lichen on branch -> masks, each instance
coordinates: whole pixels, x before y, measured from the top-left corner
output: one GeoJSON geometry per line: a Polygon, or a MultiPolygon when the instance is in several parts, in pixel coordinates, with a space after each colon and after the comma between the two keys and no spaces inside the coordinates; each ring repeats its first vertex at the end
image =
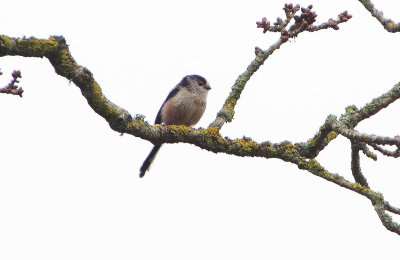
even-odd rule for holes
{"type": "Polygon", "coordinates": [[[373,3],[369,0],[359,0],[359,1],[371,14],[374,18],[375,18],[381,23],[385,30],[389,31],[387,32],[395,33],[400,31],[400,23],[397,23],[397,24],[392,20],[388,18],[385,18],[383,12],[376,9],[373,3]]]}
{"type": "MultiPolygon", "coordinates": [[[[285,19],[278,18],[272,23],[265,17],[256,23],[257,27],[263,29],[263,33],[280,33],[275,43],[265,50],[255,47],[255,59],[249,63],[245,71],[239,75],[232,87],[221,109],[207,129],[195,129],[190,127],[171,125],[167,126],[159,125],[152,126],[140,115],[133,116],[126,110],[113,103],[105,97],[99,85],[90,71],[76,62],[70,52],[65,39],[61,36],[52,36],[48,39],[26,38],[14,38],[7,36],[0,36],[0,56],[15,56],[47,58],[54,68],[57,74],[71,81],[78,87],[92,109],[107,121],[112,129],[120,133],[126,133],[149,141],[155,144],[168,143],[189,143],[215,153],[224,153],[239,156],[275,158],[294,164],[300,169],[361,195],[369,199],[383,224],[387,229],[400,235],[400,226],[392,220],[386,211],[396,214],[400,214],[400,210],[384,200],[383,195],[370,189],[366,178],[362,173],[360,163],[360,151],[374,160],[378,157],[370,151],[369,146],[385,155],[399,157],[400,137],[385,137],[368,134],[361,134],[355,129],[359,122],[369,118],[400,98],[400,83],[395,85],[391,90],[359,109],[354,106],[348,106],[344,114],[338,119],[333,115],[329,115],[324,123],[313,137],[304,142],[294,144],[289,141],[283,141],[279,143],[273,143],[266,141],[259,143],[247,137],[233,139],[221,136],[220,130],[226,122],[230,122],[234,119],[235,107],[247,83],[255,73],[279,47],[304,32],[314,32],[325,29],[339,30],[339,24],[349,21],[352,17],[347,11],[340,13],[336,19],[330,19],[323,23],[316,25],[317,12],[312,11],[313,6],[301,7],[299,5],[285,4],[284,9],[285,19]],[[329,172],[316,160],[316,156],[339,135],[346,137],[352,142],[351,153],[352,162],[351,166],[355,182],[350,181],[339,175],[329,172]],[[381,147],[381,145],[395,145],[398,149],[392,152],[381,147]]],[[[12,82],[0,90],[4,93],[22,95],[22,88],[15,86],[21,76],[20,71],[14,71],[12,82]]],[[[375,10],[370,1],[360,1],[366,6],[367,10],[375,10]]],[[[385,25],[389,27],[390,20],[386,20],[385,25]]],[[[392,29],[397,27],[390,25],[392,29]]]]}

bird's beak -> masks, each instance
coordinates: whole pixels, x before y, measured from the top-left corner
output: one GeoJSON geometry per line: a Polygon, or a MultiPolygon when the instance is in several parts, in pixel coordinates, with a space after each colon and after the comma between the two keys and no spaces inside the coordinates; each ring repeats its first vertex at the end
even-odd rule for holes
{"type": "Polygon", "coordinates": [[[204,89],[210,90],[212,88],[208,85],[204,87],[206,88],[204,89]]]}

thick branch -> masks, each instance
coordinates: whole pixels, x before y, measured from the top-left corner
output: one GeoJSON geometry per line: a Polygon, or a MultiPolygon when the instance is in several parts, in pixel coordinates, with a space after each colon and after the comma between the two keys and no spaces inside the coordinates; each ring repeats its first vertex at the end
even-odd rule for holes
{"type": "Polygon", "coordinates": [[[12,38],[5,36],[0,36],[0,56],[44,57],[48,58],[58,75],[62,76],[71,81],[80,88],[82,93],[94,111],[108,121],[112,125],[118,124],[120,118],[129,117],[129,113],[109,101],[103,94],[99,85],[94,79],[92,73],[87,69],[77,64],[70,53],[64,38],[60,36],[55,36],[51,37],[47,40],[42,40],[34,38],[24,38],[20,39],[16,38],[12,38]]]}

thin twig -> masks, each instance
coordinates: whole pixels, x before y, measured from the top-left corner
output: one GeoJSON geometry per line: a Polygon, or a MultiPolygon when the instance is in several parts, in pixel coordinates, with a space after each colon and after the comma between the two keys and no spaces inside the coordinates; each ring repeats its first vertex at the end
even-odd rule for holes
{"type": "Polygon", "coordinates": [[[386,210],[398,215],[400,215],[400,208],[395,207],[389,204],[390,203],[385,201],[384,206],[385,204],[385,208],[386,210]]]}
{"type": "Polygon", "coordinates": [[[383,155],[396,158],[400,157],[400,149],[398,148],[394,151],[390,151],[376,144],[368,144],[376,150],[383,154],[383,155]]]}
{"type": "MultiPolygon", "coordinates": [[[[13,77],[12,81],[6,86],[2,88],[0,88],[0,93],[10,94],[15,95],[22,97],[23,90],[22,87],[17,86],[16,83],[20,83],[19,82],[18,78],[22,78],[21,73],[19,70],[14,70],[12,73],[12,77],[13,77]]],[[[0,70],[0,75],[2,75],[2,73],[0,70]]]]}
{"type": "Polygon", "coordinates": [[[400,137],[391,137],[372,135],[361,133],[355,130],[347,128],[345,125],[339,122],[336,122],[332,124],[332,126],[333,130],[346,137],[350,140],[367,143],[367,144],[372,145],[372,144],[379,145],[395,145],[399,147],[400,145],[400,137]]]}
{"type": "Polygon", "coordinates": [[[280,48],[280,46],[291,38],[297,37],[298,34],[310,28],[310,30],[314,31],[331,28],[338,29],[337,24],[348,21],[352,16],[346,12],[340,14],[336,24],[326,23],[322,26],[312,27],[318,14],[310,10],[314,7],[310,5],[306,8],[302,8],[298,5],[294,6],[291,4],[285,4],[283,10],[285,11],[286,19],[284,20],[278,17],[276,22],[271,27],[271,23],[265,17],[260,21],[256,23],[258,28],[263,28],[263,33],[270,32],[280,32],[281,35],[277,42],[264,51],[263,51],[256,47],[256,57],[242,74],[238,78],[232,87],[231,91],[221,109],[218,113],[216,118],[209,126],[220,130],[225,123],[233,120],[236,104],[246,84],[251,77],[274,51],[280,48]],[[293,18],[296,22],[290,26],[289,30],[286,28],[293,18]],[[301,9],[301,16],[296,16],[295,14],[301,9]]]}
{"type": "Polygon", "coordinates": [[[367,180],[363,174],[362,173],[360,163],[360,157],[359,152],[361,148],[359,144],[360,143],[354,142],[356,141],[351,141],[351,168],[353,176],[356,182],[368,188],[369,188],[369,186],[367,180]]]}

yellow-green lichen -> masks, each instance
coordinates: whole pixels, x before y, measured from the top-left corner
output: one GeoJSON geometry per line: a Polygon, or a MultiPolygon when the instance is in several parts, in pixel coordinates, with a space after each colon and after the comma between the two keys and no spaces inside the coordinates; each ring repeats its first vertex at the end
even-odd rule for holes
{"type": "Polygon", "coordinates": [[[309,146],[315,146],[316,142],[315,138],[312,138],[308,140],[307,143],[309,146]]]}
{"type": "Polygon", "coordinates": [[[225,143],[225,141],[220,134],[218,128],[214,127],[208,127],[205,132],[206,136],[207,142],[208,143],[212,142],[217,141],[217,143],[221,144],[225,143]]]}
{"type": "Polygon", "coordinates": [[[233,118],[234,114],[234,108],[237,101],[237,99],[233,96],[229,96],[220,112],[217,114],[222,114],[226,119],[229,123],[233,118]]]}
{"type": "Polygon", "coordinates": [[[206,129],[199,129],[200,134],[202,138],[206,143],[209,147],[213,147],[214,149],[219,150],[219,148],[225,145],[226,145],[226,141],[220,134],[218,128],[214,127],[210,127],[206,129]]]}
{"type": "Polygon", "coordinates": [[[327,141],[329,142],[336,138],[338,135],[338,133],[334,131],[332,131],[328,133],[327,137],[327,141]]]}
{"type": "Polygon", "coordinates": [[[386,25],[389,30],[393,28],[395,24],[394,22],[390,21],[386,23],[386,25]]]}
{"type": "Polygon", "coordinates": [[[236,98],[233,97],[233,96],[229,96],[224,105],[224,108],[227,109],[232,110],[235,105],[236,101],[237,101],[236,98]]]}
{"type": "Polygon", "coordinates": [[[247,138],[243,138],[241,139],[237,139],[233,140],[233,142],[241,147],[241,149],[242,149],[249,152],[257,148],[258,148],[258,144],[252,140],[247,138]]]}
{"type": "Polygon", "coordinates": [[[202,129],[200,130],[205,130],[203,131],[207,134],[217,135],[221,135],[219,133],[219,129],[215,127],[210,127],[206,129],[202,129]]]}
{"type": "Polygon", "coordinates": [[[292,143],[288,141],[281,142],[279,146],[283,153],[283,156],[288,159],[290,159],[290,161],[294,161],[295,157],[297,157],[299,154],[296,146],[292,144],[292,143]]]}
{"type": "Polygon", "coordinates": [[[170,130],[173,135],[181,139],[183,137],[188,135],[189,133],[190,127],[183,125],[167,125],[168,129],[170,130]]]}
{"type": "Polygon", "coordinates": [[[328,172],[314,159],[310,159],[307,164],[307,170],[308,170],[313,173],[325,178],[334,179],[333,175],[328,172]]]}
{"type": "Polygon", "coordinates": [[[373,192],[372,191],[364,186],[358,183],[354,183],[350,182],[350,185],[356,190],[360,191],[365,194],[369,194],[373,192]]]}

